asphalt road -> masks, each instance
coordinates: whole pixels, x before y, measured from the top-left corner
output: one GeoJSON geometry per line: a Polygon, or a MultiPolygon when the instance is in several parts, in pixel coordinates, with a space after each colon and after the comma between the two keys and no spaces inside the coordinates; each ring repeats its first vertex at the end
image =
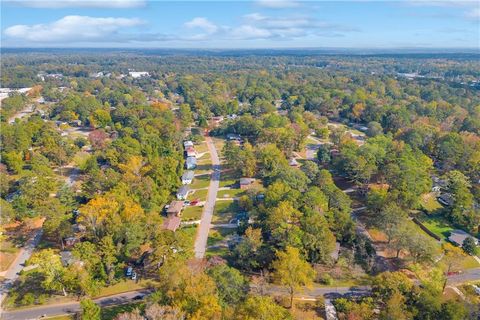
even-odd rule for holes
{"type": "Polygon", "coordinates": [[[206,201],[202,215],[201,221],[198,230],[196,238],[194,247],[195,257],[200,259],[204,257],[206,249],[208,236],[211,224],[213,214],[218,191],[219,189],[220,171],[221,167],[217,152],[214,144],[211,138],[207,136],[206,141],[211,158],[212,162],[213,173],[212,173],[206,201]]]}
{"type": "MultiPolygon", "coordinates": [[[[23,320],[38,319],[45,316],[49,317],[58,315],[73,314],[80,310],[80,305],[78,301],[61,304],[45,306],[41,306],[33,308],[23,309],[12,311],[2,313],[1,318],[3,320],[23,320]]],[[[101,298],[94,300],[99,306],[104,307],[123,304],[130,302],[135,299],[134,297],[145,295],[150,291],[147,290],[141,290],[137,291],[133,291],[112,296],[101,298]]]]}
{"type": "Polygon", "coordinates": [[[40,229],[36,230],[34,235],[26,242],[23,248],[21,248],[19,253],[16,259],[12,264],[3,277],[5,278],[2,282],[0,286],[0,306],[3,301],[8,291],[19,275],[19,273],[24,267],[25,262],[29,259],[40,240],[44,230],[40,229]]]}

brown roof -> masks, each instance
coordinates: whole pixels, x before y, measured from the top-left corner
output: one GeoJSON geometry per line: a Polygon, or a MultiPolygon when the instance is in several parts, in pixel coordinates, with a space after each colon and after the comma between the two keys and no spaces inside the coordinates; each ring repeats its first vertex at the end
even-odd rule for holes
{"type": "Polygon", "coordinates": [[[176,216],[171,216],[164,220],[163,227],[165,229],[170,230],[175,232],[180,225],[181,221],[180,217],[176,216]]]}
{"type": "Polygon", "coordinates": [[[168,209],[167,210],[167,214],[174,214],[176,215],[180,213],[183,208],[184,204],[184,201],[172,201],[168,209]]]}

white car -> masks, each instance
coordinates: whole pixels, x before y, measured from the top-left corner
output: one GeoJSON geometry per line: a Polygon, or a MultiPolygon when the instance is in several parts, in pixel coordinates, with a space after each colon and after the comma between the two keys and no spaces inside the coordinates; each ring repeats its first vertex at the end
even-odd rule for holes
{"type": "Polygon", "coordinates": [[[136,280],[137,279],[137,275],[136,272],[133,272],[131,278],[132,280],[136,280]]]}

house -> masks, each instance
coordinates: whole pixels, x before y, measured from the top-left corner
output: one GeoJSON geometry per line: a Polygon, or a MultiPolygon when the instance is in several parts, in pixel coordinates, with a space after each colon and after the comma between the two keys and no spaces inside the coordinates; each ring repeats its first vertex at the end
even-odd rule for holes
{"type": "Polygon", "coordinates": [[[294,158],[291,158],[289,161],[289,165],[293,167],[298,167],[299,165],[298,161],[294,158]]]}
{"type": "Polygon", "coordinates": [[[448,193],[442,193],[437,199],[442,205],[447,206],[451,206],[453,204],[454,200],[452,195],[448,193]]]}
{"type": "Polygon", "coordinates": [[[253,184],[255,181],[255,179],[251,178],[240,178],[240,189],[245,190],[251,188],[253,184]]]}
{"type": "Polygon", "coordinates": [[[197,161],[196,157],[187,157],[186,162],[186,169],[191,170],[191,169],[195,169],[197,165],[197,161]]]}
{"type": "Polygon", "coordinates": [[[194,176],[194,171],[190,170],[185,172],[184,172],[181,179],[182,179],[182,184],[184,185],[191,184],[193,180],[194,176]]]}
{"type": "Polygon", "coordinates": [[[139,72],[132,71],[128,73],[132,78],[136,78],[147,77],[149,76],[149,73],[147,72],[139,72]]]}
{"type": "Polygon", "coordinates": [[[186,153],[187,157],[196,157],[196,155],[197,155],[195,150],[194,147],[187,147],[186,149],[186,153]]]}
{"type": "Polygon", "coordinates": [[[60,251],[60,256],[62,264],[66,267],[72,265],[72,264],[76,264],[83,265],[83,262],[79,260],[74,257],[71,251],[62,251],[61,253],[60,251]]]}
{"type": "Polygon", "coordinates": [[[181,214],[181,212],[184,206],[184,201],[172,201],[168,207],[166,212],[168,216],[180,216],[181,214]]]}
{"type": "Polygon", "coordinates": [[[185,148],[192,147],[194,146],[193,142],[189,140],[185,141],[184,140],[184,144],[183,142],[185,148]]]}
{"type": "Polygon", "coordinates": [[[74,120],[69,123],[71,126],[80,127],[82,126],[82,121],[80,120],[74,120]]]}
{"type": "Polygon", "coordinates": [[[163,229],[168,230],[170,230],[174,232],[178,229],[181,223],[181,218],[177,216],[169,216],[169,217],[165,219],[163,225],[163,229]]]}
{"type": "Polygon", "coordinates": [[[230,141],[241,141],[241,136],[238,134],[230,133],[228,134],[227,135],[227,139],[230,141]]]}
{"type": "Polygon", "coordinates": [[[477,245],[479,244],[479,240],[475,238],[465,231],[456,229],[457,230],[453,230],[450,232],[450,236],[448,238],[449,241],[457,245],[458,246],[462,247],[465,239],[470,237],[474,239],[475,244],[477,245]]]}
{"type": "Polygon", "coordinates": [[[177,199],[181,200],[185,200],[187,197],[190,191],[189,187],[185,185],[182,185],[177,192],[176,197],[177,195],[177,199]]]}

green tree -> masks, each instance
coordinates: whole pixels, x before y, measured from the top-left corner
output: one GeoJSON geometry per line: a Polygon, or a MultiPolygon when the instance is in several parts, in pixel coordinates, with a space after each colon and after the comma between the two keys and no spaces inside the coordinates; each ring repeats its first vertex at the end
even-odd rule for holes
{"type": "Polygon", "coordinates": [[[474,239],[471,237],[467,237],[463,242],[462,247],[465,252],[472,256],[476,254],[477,254],[478,249],[474,239]]]}
{"type": "Polygon", "coordinates": [[[84,320],[100,320],[101,318],[101,309],[95,302],[90,299],[84,299],[80,302],[81,314],[81,319],[84,320]]]}
{"type": "Polygon", "coordinates": [[[225,265],[217,265],[207,270],[207,274],[214,280],[217,287],[219,297],[220,301],[223,306],[232,305],[237,305],[243,301],[248,291],[248,284],[246,280],[242,274],[236,269],[229,267],[225,265]]]}

